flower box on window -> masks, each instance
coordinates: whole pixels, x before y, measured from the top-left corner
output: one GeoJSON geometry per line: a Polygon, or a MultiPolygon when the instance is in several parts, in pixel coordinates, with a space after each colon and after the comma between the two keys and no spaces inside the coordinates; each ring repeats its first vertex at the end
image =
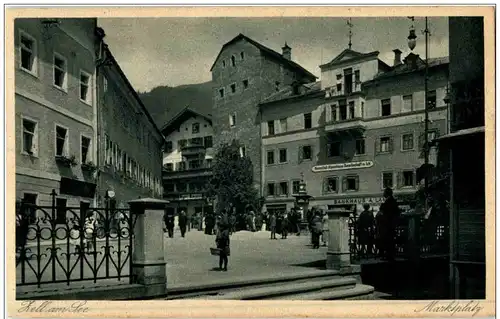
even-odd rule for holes
{"type": "Polygon", "coordinates": [[[61,155],[56,155],[56,161],[61,164],[65,166],[73,166],[77,165],[76,158],[74,155],[67,157],[69,156],[61,155]]]}

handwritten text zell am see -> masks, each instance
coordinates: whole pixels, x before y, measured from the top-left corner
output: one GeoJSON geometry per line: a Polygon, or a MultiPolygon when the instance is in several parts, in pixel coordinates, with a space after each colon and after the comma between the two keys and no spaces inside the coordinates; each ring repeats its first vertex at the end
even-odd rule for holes
{"type": "Polygon", "coordinates": [[[85,301],[77,301],[65,306],[59,306],[53,305],[53,301],[42,301],[44,302],[36,301],[26,301],[21,303],[21,307],[18,309],[18,313],[32,313],[36,312],[40,313],[44,312],[55,313],[85,313],[89,311],[89,308],[85,306],[87,302],[85,301]]]}

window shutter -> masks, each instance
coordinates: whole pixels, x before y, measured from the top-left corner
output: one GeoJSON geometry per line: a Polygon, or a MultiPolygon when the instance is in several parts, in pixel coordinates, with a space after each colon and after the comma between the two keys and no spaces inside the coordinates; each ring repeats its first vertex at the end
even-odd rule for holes
{"type": "Polygon", "coordinates": [[[34,155],[38,155],[38,125],[39,124],[35,125],[34,133],[33,137],[32,146],[32,151],[34,155]]]}
{"type": "Polygon", "coordinates": [[[344,177],[342,179],[342,190],[344,193],[347,189],[347,179],[348,178],[344,177]]]}
{"type": "Polygon", "coordinates": [[[419,149],[422,149],[424,147],[425,139],[425,133],[421,133],[420,135],[419,133],[419,139],[418,143],[419,149]]]}
{"type": "Polygon", "coordinates": [[[298,157],[298,162],[301,163],[303,159],[303,146],[299,146],[298,157]]]}
{"type": "Polygon", "coordinates": [[[276,183],[275,185],[274,183],[274,192],[275,196],[279,196],[280,195],[279,184],[280,183],[276,183]]]}
{"type": "Polygon", "coordinates": [[[389,152],[391,152],[392,154],[393,150],[393,137],[390,137],[389,140],[389,152]]]}
{"type": "Polygon", "coordinates": [[[359,176],[356,176],[355,179],[355,190],[358,191],[359,191],[359,176]]]}
{"type": "Polygon", "coordinates": [[[327,193],[328,191],[328,178],[324,178],[323,181],[323,193],[327,193]]]}
{"type": "Polygon", "coordinates": [[[401,172],[397,172],[397,188],[401,188],[403,185],[403,173],[401,172]]]}
{"type": "Polygon", "coordinates": [[[374,148],[374,154],[378,154],[380,152],[379,147],[379,143],[378,138],[375,139],[374,148]]]}

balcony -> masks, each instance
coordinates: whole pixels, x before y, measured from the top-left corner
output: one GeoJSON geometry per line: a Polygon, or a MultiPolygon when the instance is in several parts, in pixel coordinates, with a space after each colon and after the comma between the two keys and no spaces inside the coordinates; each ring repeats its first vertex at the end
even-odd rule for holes
{"type": "Polygon", "coordinates": [[[363,118],[354,118],[345,120],[338,121],[334,121],[328,122],[325,126],[325,131],[331,133],[336,133],[349,132],[354,133],[356,132],[362,134],[366,129],[366,127],[363,118]]]}
{"type": "Polygon", "coordinates": [[[177,179],[197,177],[207,177],[212,175],[212,166],[205,164],[198,167],[184,168],[186,167],[177,167],[176,169],[168,168],[164,165],[163,172],[163,179],[177,179]]]}

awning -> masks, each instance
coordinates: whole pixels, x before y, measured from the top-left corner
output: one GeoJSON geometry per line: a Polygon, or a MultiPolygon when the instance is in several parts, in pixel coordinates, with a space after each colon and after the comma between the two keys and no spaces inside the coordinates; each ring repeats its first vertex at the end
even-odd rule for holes
{"type": "Polygon", "coordinates": [[[434,141],[438,141],[455,138],[462,137],[474,134],[482,133],[486,132],[484,126],[479,126],[481,127],[476,127],[467,129],[459,130],[455,132],[444,135],[435,139],[434,141]]]}

